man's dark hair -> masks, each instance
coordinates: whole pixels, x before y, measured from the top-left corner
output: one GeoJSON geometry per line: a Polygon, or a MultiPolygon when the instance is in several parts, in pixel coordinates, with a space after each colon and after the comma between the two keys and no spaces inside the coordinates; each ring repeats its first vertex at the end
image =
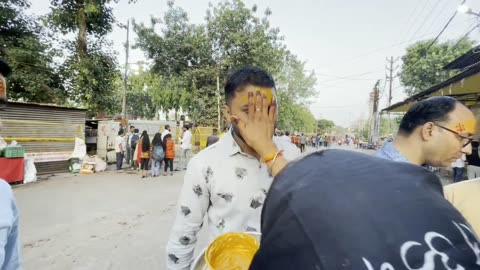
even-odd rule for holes
{"type": "Polygon", "coordinates": [[[399,133],[410,135],[417,127],[429,122],[444,122],[449,120],[449,115],[455,108],[458,101],[451,97],[441,96],[443,97],[434,97],[423,100],[416,103],[409,109],[402,119],[399,128],[399,133]]]}
{"type": "Polygon", "coordinates": [[[188,129],[189,131],[190,127],[189,125],[185,125],[184,127],[187,131],[188,129]]]}
{"type": "Polygon", "coordinates": [[[134,126],[130,126],[129,130],[130,129],[135,128],[134,126]]]}
{"type": "Polygon", "coordinates": [[[257,67],[243,67],[232,72],[229,76],[225,85],[224,89],[225,93],[225,97],[227,104],[233,99],[237,91],[242,91],[247,85],[251,85],[261,87],[270,87],[275,88],[275,84],[273,78],[268,72],[261,68],[257,67]]]}
{"type": "Polygon", "coordinates": [[[139,129],[135,128],[134,131],[134,133],[139,133],[139,129]]]}
{"type": "Polygon", "coordinates": [[[286,136],[290,136],[290,132],[288,131],[286,131],[285,134],[286,136]]]}
{"type": "Polygon", "coordinates": [[[171,127],[169,125],[165,125],[165,130],[167,130],[171,127]]]}
{"type": "Polygon", "coordinates": [[[215,135],[218,131],[218,129],[216,128],[215,129],[214,127],[213,132],[215,135]]]}
{"type": "Polygon", "coordinates": [[[120,136],[123,135],[123,131],[121,128],[118,132],[119,137],[120,136]]]}

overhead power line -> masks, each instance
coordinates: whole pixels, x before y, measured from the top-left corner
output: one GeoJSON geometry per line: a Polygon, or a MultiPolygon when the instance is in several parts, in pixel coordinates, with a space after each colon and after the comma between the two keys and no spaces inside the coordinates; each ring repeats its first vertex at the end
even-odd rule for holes
{"type": "Polygon", "coordinates": [[[477,28],[479,27],[479,24],[477,24],[467,32],[463,37],[459,39],[455,45],[453,46],[452,50],[455,50],[463,40],[465,40],[470,34],[472,32],[477,28]]]}
{"type": "Polygon", "coordinates": [[[412,36],[414,36],[423,28],[425,24],[429,19],[435,10],[438,6],[441,1],[438,1],[438,0],[434,2],[434,6],[433,7],[430,11],[427,16],[424,16],[424,20],[423,21],[417,29],[413,34],[412,36]]]}
{"type": "MultiPolygon", "coordinates": [[[[427,53],[430,48],[436,43],[439,38],[443,33],[449,25],[451,22],[456,16],[458,12],[458,10],[457,9],[447,22],[442,29],[436,36],[434,39],[425,50],[425,54],[424,56],[420,56],[415,62],[406,68],[401,72],[405,72],[409,70],[417,64],[427,53]]],[[[461,4],[462,5],[467,1],[465,0],[463,0],[461,4]]]]}

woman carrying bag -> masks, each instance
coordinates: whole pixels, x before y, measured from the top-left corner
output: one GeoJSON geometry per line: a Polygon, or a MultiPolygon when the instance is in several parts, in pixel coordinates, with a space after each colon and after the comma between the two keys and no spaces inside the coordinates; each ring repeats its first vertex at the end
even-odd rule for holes
{"type": "Polygon", "coordinates": [[[175,157],[175,145],[171,134],[168,134],[164,136],[164,141],[163,146],[164,144],[165,157],[164,162],[165,160],[164,170],[164,174],[162,175],[166,176],[167,174],[167,169],[170,168],[170,175],[173,175],[173,161],[175,157]]]}
{"type": "Polygon", "coordinates": [[[151,149],[151,145],[150,141],[149,136],[146,130],[144,130],[137,144],[138,154],[137,159],[139,162],[142,175],[142,178],[146,178],[148,175],[148,168],[150,157],[151,149]]]}

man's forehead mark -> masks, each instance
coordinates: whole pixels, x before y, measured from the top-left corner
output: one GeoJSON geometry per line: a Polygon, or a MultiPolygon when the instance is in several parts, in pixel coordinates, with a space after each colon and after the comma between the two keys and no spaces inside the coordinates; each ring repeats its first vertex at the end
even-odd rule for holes
{"type": "Polygon", "coordinates": [[[464,133],[475,134],[477,129],[477,120],[474,118],[470,118],[470,119],[458,122],[453,124],[449,126],[449,128],[459,133],[464,133]]]}
{"type": "MultiPolygon", "coordinates": [[[[265,95],[266,95],[268,104],[271,104],[273,99],[273,88],[263,88],[255,87],[253,91],[254,91],[254,97],[255,97],[257,92],[260,92],[262,96],[265,95]]],[[[247,94],[243,96],[242,95],[241,102],[248,102],[248,94],[247,94]]]]}

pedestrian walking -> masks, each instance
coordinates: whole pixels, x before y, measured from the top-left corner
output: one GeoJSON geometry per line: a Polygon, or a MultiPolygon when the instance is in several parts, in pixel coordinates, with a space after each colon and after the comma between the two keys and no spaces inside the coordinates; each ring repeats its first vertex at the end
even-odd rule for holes
{"type": "Polygon", "coordinates": [[[291,143],[291,140],[289,131],[285,131],[280,138],[284,141],[290,143],[291,143]]]}
{"type": "Polygon", "coordinates": [[[140,161],[140,168],[142,177],[140,178],[146,178],[148,175],[148,173],[151,149],[151,145],[148,133],[145,129],[137,143],[138,145],[138,158],[140,161]]]}
{"type": "Polygon", "coordinates": [[[122,168],[124,156],[125,148],[124,136],[124,132],[122,129],[118,131],[118,134],[115,139],[115,143],[116,161],[116,166],[117,170],[121,170],[122,168]]]}
{"type": "Polygon", "coordinates": [[[466,156],[467,162],[468,163],[467,170],[468,178],[469,180],[480,177],[480,165],[479,146],[479,142],[478,140],[474,140],[473,142],[472,140],[472,150],[471,154],[466,156]]]}
{"type": "Polygon", "coordinates": [[[165,135],[170,134],[171,134],[171,129],[170,125],[165,125],[164,130],[161,135],[161,139],[163,143],[163,140],[165,136],[165,135]]]}
{"type": "Polygon", "coordinates": [[[179,170],[186,170],[189,159],[190,154],[192,145],[191,144],[192,138],[192,134],[190,130],[190,127],[188,125],[184,127],[184,130],[181,141],[181,147],[180,145],[181,150],[181,154],[179,164],[180,167],[179,170]]]}
{"type": "Polygon", "coordinates": [[[205,223],[212,238],[227,232],[260,232],[260,218],[263,204],[274,176],[290,161],[299,157],[299,150],[291,144],[273,135],[277,119],[274,80],[264,69],[247,67],[237,70],[229,76],[225,85],[225,100],[224,117],[232,124],[232,128],[212,147],[205,148],[193,157],[186,171],[178,205],[177,214],[167,247],[167,269],[190,269],[197,242],[197,235],[201,228],[205,217],[209,218],[209,222],[205,223]]]}
{"type": "Polygon", "coordinates": [[[156,177],[160,175],[161,165],[165,157],[165,154],[162,140],[161,139],[161,133],[156,133],[152,141],[151,146],[152,150],[151,161],[151,173],[152,177],[156,177]]]}
{"type": "Polygon", "coordinates": [[[461,154],[463,155],[458,159],[457,159],[451,164],[453,177],[453,182],[459,182],[463,180],[463,176],[464,172],[466,158],[465,154],[461,154]]]}
{"type": "Polygon", "coordinates": [[[138,157],[137,143],[140,137],[139,133],[139,129],[135,128],[133,134],[130,139],[130,146],[132,154],[131,163],[132,164],[130,164],[133,170],[135,170],[138,168],[137,155],[138,157]]]}
{"type": "Polygon", "coordinates": [[[219,140],[218,133],[218,129],[214,128],[212,134],[207,137],[207,140],[206,147],[208,147],[214,144],[219,140]]]}
{"type": "Polygon", "coordinates": [[[300,139],[300,149],[302,153],[305,151],[305,147],[307,143],[307,139],[305,135],[302,133],[301,132],[300,139]]]}
{"type": "Polygon", "coordinates": [[[131,164],[133,157],[133,153],[131,145],[131,139],[134,133],[135,126],[130,126],[129,130],[125,136],[124,137],[126,145],[125,150],[126,150],[126,154],[125,159],[127,166],[131,166],[131,164]]]}
{"type": "Polygon", "coordinates": [[[175,144],[172,138],[172,134],[166,134],[163,141],[163,145],[165,154],[164,163],[165,161],[164,167],[164,171],[163,175],[166,176],[168,168],[170,168],[170,175],[173,175],[173,163],[175,156],[175,144]]]}

